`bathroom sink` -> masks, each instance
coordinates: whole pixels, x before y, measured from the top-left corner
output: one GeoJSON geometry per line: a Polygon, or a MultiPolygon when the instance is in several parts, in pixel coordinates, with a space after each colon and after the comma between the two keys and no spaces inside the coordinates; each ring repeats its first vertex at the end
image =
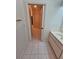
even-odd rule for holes
{"type": "Polygon", "coordinates": [[[63,44],[63,33],[59,32],[51,32],[57,39],[58,40],[63,44]]]}

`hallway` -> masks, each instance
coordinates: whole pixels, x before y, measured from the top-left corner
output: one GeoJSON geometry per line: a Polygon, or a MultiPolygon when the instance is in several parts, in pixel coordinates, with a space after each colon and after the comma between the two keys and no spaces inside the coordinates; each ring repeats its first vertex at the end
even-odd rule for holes
{"type": "Polygon", "coordinates": [[[20,58],[23,59],[56,59],[53,53],[52,52],[50,47],[47,42],[44,42],[36,40],[31,40],[33,41],[29,41],[28,44],[27,48],[24,53],[22,57],[20,58]]]}

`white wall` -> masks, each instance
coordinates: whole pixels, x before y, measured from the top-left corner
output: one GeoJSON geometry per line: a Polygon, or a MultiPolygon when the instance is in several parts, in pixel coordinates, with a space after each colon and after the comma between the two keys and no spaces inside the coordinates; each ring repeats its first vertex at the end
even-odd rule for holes
{"type": "Polygon", "coordinates": [[[19,57],[21,57],[23,53],[26,48],[28,37],[28,33],[27,35],[28,31],[27,29],[27,25],[26,21],[27,23],[26,18],[26,12],[25,12],[23,0],[16,0],[16,20],[21,19],[23,21],[16,22],[16,59],[22,59],[19,57]]]}
{"type": "Polygon", "coordinates": [[[45,22],[43,23],[45,23],[44,30],[44,39],[47,39],[49,31],[53,30],[54,31],[59,31],[61,22],[62,22],[60,14],[62,12],[59,11],[61,2],[63,0],[24,0],[25,3],[37,3],[46,4],[45,18],[45,22]]]}

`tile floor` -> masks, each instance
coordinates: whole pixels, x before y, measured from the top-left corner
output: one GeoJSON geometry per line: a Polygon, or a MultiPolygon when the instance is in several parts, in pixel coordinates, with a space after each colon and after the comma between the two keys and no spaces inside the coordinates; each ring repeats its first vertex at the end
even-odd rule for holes
{"type": "Polygon", "coordinates": [[[47,43],[45,42],[40,41],[36,40],[31,40],[33,41],[29,41],[27,48],[24,53],[24,54],[21,59],[55,59],[55,57],[52,52],[47,43]]]}

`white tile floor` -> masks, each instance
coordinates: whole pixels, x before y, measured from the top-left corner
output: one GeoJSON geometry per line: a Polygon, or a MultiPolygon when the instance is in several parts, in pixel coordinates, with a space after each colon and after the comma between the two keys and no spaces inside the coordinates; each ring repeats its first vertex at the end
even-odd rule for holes
{"type": "Polygon", "coordinates": [[[45,42],[40,41],[36,40],[31,40],[33,41],[29,41],[27,48],[24,53],[24,54],[21,59],[55,59],[53,55],[51,50],[49,48],[48,44],[45,42]]]}

